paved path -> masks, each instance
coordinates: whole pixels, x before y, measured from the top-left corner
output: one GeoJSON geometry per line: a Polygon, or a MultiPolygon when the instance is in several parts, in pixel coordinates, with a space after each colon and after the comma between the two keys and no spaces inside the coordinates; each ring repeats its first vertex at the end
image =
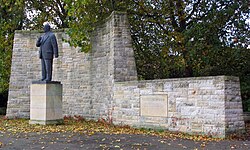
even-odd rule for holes
{"type": "Polygon", "coordinates": [[[45,134],[35,133],[26,133],[28,134],[21,133],[15,135],[8,133],[0,133],[0,140],[1,144],[0,149],[13,150],[28,150],[33,149],[38,150],[42,149],[55,150],[61,150],[65,149],[76,150],[80,149],[87,150],[100,150],[104,149],[117,150],[123,149],[124,150],[129,150],[133,149],[140,150],[178,150],[182,149],[193,150],[202,150],[206,149],[211,150],[228,150],[233,149],[242,150],[246,150],[250,149],[250,141],[230,141],[226,140],[217,142],[216,141],[206,142],[201,141],[197,142],[189,140],[179,139],[167,139],[154,136],[140,135],[130,135],[126,134],[112,135],[107,134],[99,133],[89,136],[85,134],[73,133],[49,133],[45,134]]]}

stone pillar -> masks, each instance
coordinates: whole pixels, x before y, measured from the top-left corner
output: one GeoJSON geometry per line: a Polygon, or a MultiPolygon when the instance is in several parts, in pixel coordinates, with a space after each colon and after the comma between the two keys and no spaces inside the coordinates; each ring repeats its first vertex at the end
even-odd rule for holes
{"type": "Polygon", "coordinates": [[[30,124],[40,124],[44,125],[51,124],[59,124],[63,123],[62,102],[62,85],[60,82],[52,81],[33,81],[31,85],[30,92],[30,124]]]}

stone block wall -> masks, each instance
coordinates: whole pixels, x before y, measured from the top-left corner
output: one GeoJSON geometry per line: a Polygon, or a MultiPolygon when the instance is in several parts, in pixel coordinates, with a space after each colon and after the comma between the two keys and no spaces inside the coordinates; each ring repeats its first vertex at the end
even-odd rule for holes
{"type": "Polygon", "coordinates": [[[39,65],[39,59],[37,59],[38,53],[39,52],[34,50],[36,50],[33,45],[34,45],[35,40],[38,35],[34,32],[26,32],[19,34],[21,33],[16,32],[15,34],[14,41],[12,59],[11,75],[10,80],[9,91],[7,111],[7,116],[20,117],[28,117],[29,113],[30,104],[29,99],[29,87],[32,80],[33,79],[37,78],[38,80],[38,74],[40,66],[39,65]],[[27,37],[34,37],[32,38],[25,38],[27,37]],[[33,52],[30,51],[35,51],[33,52]]]}
{"type": "MultiPolygon", "coordinates": [[[[53,81],[60,81],[63,85],[63,109],[64,115],[80,115],[89,118],[97,119],[101,117],[107,117],[107,116],[112,104],[112,92],[114,81],[135,80],[137,79],[137,75],[129,28],[126,13],[118,12],[114,12],[103,24],[99,25],[93,34],[92,51],[88,53],[80,52],[79,48],[72,47],[62,39],[69,39],[64,30],[58,31],[54,31],[58,41],[59,51],[59,59],[54,59],[53,70],[53,81]]],[[[7,117],[14,117],[29,118],[29,111],[30,99],[29,94],[31,81],[41,79],[41,70],[40,61],[38,57],[38,49],[35,45],[37,39],[42,33],[38,31],[16,31],[14,40],[10,83],[7,113],[7,117]]]]}
{"type": "MultiPolygon", "coordinates": [[[[31,82],[41,79],[41,63],[38,57],[38,49],[35,45],[37,39],[42,33],[35,31],[16,31],[15,33],[13,49],[12,61],[11,76],[10,81],[7,114],[8,117],[14,117],[29,118],[30,113],[30,86],[31,82]]],[[[53,72],[53,80],[61,81],[64,87],[64,91],[63,99],[64,101],[63,106],[65,114],[76,114],[77,111],[82,115],[87,115],[88,113],[86,110],[89,102],[90,92],[90,63],[86,63],[89,58],[89,54],[86,54],[79,52],[79,49],[73,48],[68,44],[63,42],[62,39],[68,39],[67,35],[63,32],[55,32],[58,42],[59,50],[59,59],[54,59],[53,72]],[[74,98],[71,97],[74,95],[74,98]]]]}
{"type": "MultiPolygon", "coordinates": [[[[188,133],[197,133],[223,137],[231,133],[240,132],[244,130],[244,124],[242,116],[242,104],[241,100],[239,78],[223,76],[193,78],[171,79],[144,81],[137,81],[137,75],[128,20],[125,13],[118,12],[114,12],[107,18],[103,24],[99,25],[93,34],[92,43],[92,50],[88,53],[82,53],[79,48],[73,48],[62,39],[69,39],[64,30],[54,32],[57,38],[59,46],[59,59],[54,59],[53,70],[53,81],[60,81],[63,85],[63,114],[66,116],[80,115],[88,119],[97,119],[102,118],[112,120],[116,124],[126,124],[139,127],[147,127],[160,128],[188,133]]],[[[7,111],[7,117],[30,118],[30,82],[41,79],[41,70],[40,61],[38,57],[38,49],[35,45],[37,39],[42,33],[38,31],[16,31],[14,41],[11,73],[7,111]]]]}
{"type": "Polygon", "coordinates": [[[218,76],[213,77],[205,77],[189,78],[175,79],[153,80],[149,81],[117,82],[114,86],[114,100],[113,121],[117,124],[128,124],[133,126],[142,127],[164,128],[173,131],[183,132],[193,134],[204,134],[219,137],[223,137],[229,134],[237,132],[244,132],[245,127],[242,115],[242,106],[240,92],[239,81],[238,77],[218,76]],[[148,111],[146,113],[144,109],[148,111]]]}

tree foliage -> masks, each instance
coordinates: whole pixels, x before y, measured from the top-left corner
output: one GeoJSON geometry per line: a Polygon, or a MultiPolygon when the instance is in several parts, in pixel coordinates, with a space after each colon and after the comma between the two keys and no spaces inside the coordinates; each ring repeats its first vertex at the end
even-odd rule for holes
{"type": "Polygon", "coordinates": [[[66,7],[68,11],[68,17],[70,20],[68,34],[69,34],[71,38],[69,42],[70,42],[70,44],[74,46],[78,46],[82,48],[82,51],[87,52],[91,49],[91,42],[90,44],[92,30],[93,31],[94,30],[98,22],[102,21],[106,17],[111,14],[111,12],[117,9],[126,11],[126,7],[129,1],[117,0],[84,0],[80,1],[74,0],[67,0],[64,2],[68,5],[66,7]]]}
{"type": "Polygon", "coordinates": [[[26,0],[25,3],[26,1],[25,7],[26,5],[26,11],[25,13],[29,16],[24,24],[26,29],[41,29],[43,25],[44,22],[48,22],[52,23],[55,27],[60,28],[67,28],[68,26],[69,21],[67,17],[68,11],[67,12],[66,2],[65,4],[64,0],[45,0],[47,1],[41,0],[26,0]]]}
{"type": "MultiPolygon", "coordinates": [[[[159,65],[158,60],[154,67],[156,69],[148,72],[160,72],[160,79],[162,76],[161,72],[157,71],[161,67],[167,69],[166,74],[162,77],[171,77],[194,76],[211,75],[216,70],[223,74],[229,74],[222,68],[226,68],[230,66],[224,67],[225,63],[220,61],[226,61],[233,56],[227,54],[236,53],[242,49],[246,51],[247,41],[246,37],[249,37],[249,25],[246,24],[246,19],[249,15],[248,10],[247,1],[229,1],[225,2],[224,0],[210,1],[199,0],[193,1],[170,0],[168,1],[140,1],[136,2],[137,5],[131,19],[132,32],[135,45],[143,51],[140,54],[142,58],[146,54],[152,55],[164,62],[159,65]],[[230,39],[230,38],[236,37],[241,42],[237,43],[237,49],[234,45],[230,45],[230,39]]],[[[144,68],[143,64],[138,63],[141,67],[143,73],[150,68],[144,68]]],[[[145,75],[144,78],[149,79],[155,78],[150,75],[145,75]]]]}
{"type": "Polygon", "coordinates": [[[229,69],[233,66],[239,70],[248,63],[248,59],[242,60],[241,57],[246,57],[249,52],[246,48],[249,43],[249,24],[245,23],[249,15],[248,4],[247,0],[236,1],[212,0],[133,0],[121,0],[117,1],[107,0],[95,0],[97,1],[86,0],[82,1],[68,0],[64,2],[67,4],[68,14],[72,19],[69,25],[70,29],[69,33],[72,38],[72,44],[76,46],[86,47],[88,49],[91,33],[95,27],[95,23],[106,17],[114,10],[118,10],[127,11],[131,26],[131,31],[137,59],[138,72],[142,79],[194,76],[213,75],[216,70],[216,74],[237,75],[229,69]],[[234,43],[231,42],[233,38],[237,38],[238,42],[234,43]]]}
{"type": "Polygon", "coordinates": [[[5,93],[8,89],[8,87],[10,72],[11,61],[12,47],[14,35],[14,31],[22,28],[23,21],[25,16],[24,15],[24,1],[22,0],[10,0],[12,1],[4,0],[0,0],[0,93],[5,93]]]}

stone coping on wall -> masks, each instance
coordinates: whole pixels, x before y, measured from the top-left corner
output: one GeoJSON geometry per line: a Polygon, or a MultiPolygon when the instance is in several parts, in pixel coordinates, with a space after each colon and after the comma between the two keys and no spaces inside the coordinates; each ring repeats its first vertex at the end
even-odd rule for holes
{"type": "MultiPolygon", "coordinates": [[[[222,75],[218,76],[209,76],[193,77],[189,77],[177,78],[161,79],[145,80],[140,80],[130,81],[126,81],[126,83],[142,83],[157,82],[165,82],[178,81],[182,81],[197,80],[215,79],[218,78],[216,79],[221,79],[221,78],[225,80],[226,82],[226,80],[235,81],[239,81],[239,78],[235,76],[231,76],[222,75]]],[[[124,83],[122,82],[116,82],[114,83],[120,84],[124,83]]]]}

